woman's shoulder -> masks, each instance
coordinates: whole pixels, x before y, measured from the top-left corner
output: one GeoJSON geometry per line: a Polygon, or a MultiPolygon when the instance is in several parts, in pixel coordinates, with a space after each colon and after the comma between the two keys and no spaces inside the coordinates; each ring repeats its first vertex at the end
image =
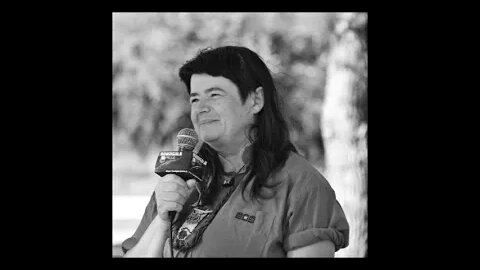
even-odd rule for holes
{"type": "Polygon", "coordinates": [[[331,187],[329,183],[322,173],[315,167],[304,157],[294,152],[290,152],[289,156],[279,174],[283,178],[282,180],[287,182],[290,189],[303,190],[314,189],[318,188],[331,190],[331,187]]]}

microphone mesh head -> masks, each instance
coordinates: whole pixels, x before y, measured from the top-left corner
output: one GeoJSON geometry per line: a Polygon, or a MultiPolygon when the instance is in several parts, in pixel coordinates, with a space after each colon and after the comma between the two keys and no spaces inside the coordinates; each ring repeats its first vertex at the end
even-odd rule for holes
{"type": "Polygon", "coordinates": [[[180,130],[177,135],[177,142],[179,150],[182,151],[186,150],[187,151],[192,151],[198,142],[198,136],[196,132],[192,129],[188,128],[183,128],[185,129],[180,130]]]}

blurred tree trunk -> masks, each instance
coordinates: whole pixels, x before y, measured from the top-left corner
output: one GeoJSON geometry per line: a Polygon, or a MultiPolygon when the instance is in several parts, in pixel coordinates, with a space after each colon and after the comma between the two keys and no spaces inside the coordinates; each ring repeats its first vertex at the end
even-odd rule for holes
{"type": "Polygon", "coordinates": [[[366,115],[366,102],[358,102],[358,100],[366,100],[366,66],[363,61],[365,57],[358,57],[362,54],[366,55],[366,48],[362,44],[362,36],[356,34],[351,25],[357,15],[352,14],[345,16],[341,15],[337,20],[334,33],[332,37],[332,49],[327,69],[327,82],[322,117],[322,129],[324,133],[325,151],[326,176],[336,192],[337,198],[344,210],[350,225],[350,236],[349,247],[336,253],[337,257],[351,256],[360,257],[366,256],[367,252],[367,149],[366,139],[367,121],[362,115],[366,115]]]}

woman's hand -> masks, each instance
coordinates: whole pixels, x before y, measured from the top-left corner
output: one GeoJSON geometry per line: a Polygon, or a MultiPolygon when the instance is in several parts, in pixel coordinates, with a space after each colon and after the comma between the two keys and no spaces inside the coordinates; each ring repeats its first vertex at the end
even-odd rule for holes
{"type": "Polygon", "coordinates": [[[168,214],[169,211],[173,211],[180,212],[183,208],[184,204],[191,193],[195,188],[195,179],[190,179],[185,182],[182,178],[176,175],[172,174],[167,174],[159,179],[155,188],[155,197],[157,205],[157,211],[160,219],[165,222],[170,222],[168,214]]]}

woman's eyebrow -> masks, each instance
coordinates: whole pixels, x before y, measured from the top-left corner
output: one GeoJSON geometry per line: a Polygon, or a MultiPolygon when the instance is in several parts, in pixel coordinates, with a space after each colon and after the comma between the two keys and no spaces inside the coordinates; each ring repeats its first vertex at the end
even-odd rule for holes
{"type": "MultiPolygon", "coordinates": [[[[224,92],[226,92],[223,89],[217,86],[213,86],[215,87],[211,87],[203,91],[208,94],[210,92],[217,90],[224,92]]],[[[196,92],[192,92],[194,93],[190,93],[190,97],[198,96],[199,94],[196,92]]]]}

